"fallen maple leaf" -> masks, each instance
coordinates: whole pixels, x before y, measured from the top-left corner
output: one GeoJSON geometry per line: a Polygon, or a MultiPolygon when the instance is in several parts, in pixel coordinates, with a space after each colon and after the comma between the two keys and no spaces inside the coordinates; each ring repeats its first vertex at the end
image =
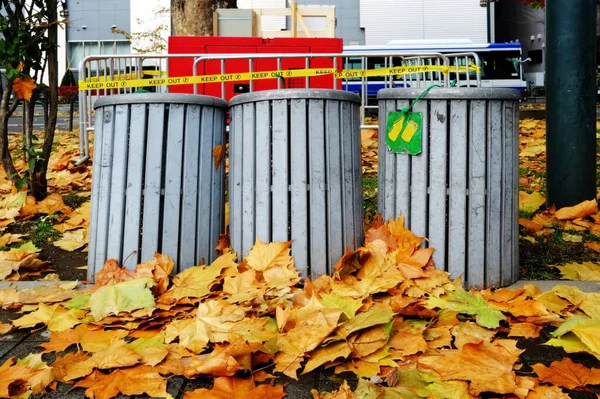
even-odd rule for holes
{"type": "Polygon", "coordinates": [[[79,249],[88,244],[88,232],[86,228],[63,232],[63,237],[53,243],[56,247],[60,248],[66,251],[72,252],[79,249]]]}
{"type": "Polygon", "coordinates": [[[47,324],[49,331],[62,331],[73,327],[78,324],[82,323],[82,319],[86,313],[85,311],[74,309],[69,310],[58,304],[49,306],[43,303],[39,303],[39,309],[11,322],[16,328],[26,328],[33,327],[39,324],[47,324]]]}
{"type": "Polygon", "coordinates": [[[27,384],[29,379],[35,375],[38,371],[14,364],[14,358],[8,358],[0,368],[0,398],[13,398],[23,393],[27,390],[27,384]]]}
{"type": "Polygon", "coordinates": [[[154,298],[149,287],[153,285],[153,281],[149,279],[135,279],[111,285],[103,286],[92,294],[90,298],[91,310],[91,314],[95,320],[99,320],[111,314],[117,315],[121,312],[151,307],[155,305],[154,298]]]}
{"type": "Polygon", "coordinates": [[[561,279],[570,280],[581,280],[583,281],[600,280],[600,264],[589,262],[585,262],[581,263],[569,263],[565,265],[561,266],[550,266],[560,270],[561,274],[561,279]]]}
{"type": "Polygon", "coordinates": [[[566,220],[587,217],[595,214],[598,212],[598,208],[596,200],[589,200],[576,205],[571,207],[565,207],[560,209],[555,212],[555,217],[559,220],[566,220]]]}
{"type": "Polygon", "coordinates": [[[253,380],[248,379],[223,377],[219,377],[214,379],[214,384],[212,389],[198,389],[194,391],[189,391],[184,393],[184,399],[282,399],[285,395],[283,390],[283,386],[273,386],[266,384],[256,386],[253,380]]]}
{"type": "Polygon", "coordinates": [[[461,350],[441,351],[436,355],[424,356],[418,359],[418,365],[436,371],[443,380],[459,380],[470,381],[469,391],[474,395],[478,395],[482,392],[511,393],[516,390],[515,375],[513,368],[523,350],[516,348],[516,341],[498,340],[493,343],[482,342],[478,344],[465,344],[461,350]]]}
{"type": "Polygon", "coordinates": [[[257,238],[255,245],[250,251],[246,259],[248,266],[258,271],[264,272],[266,270],[277,265],[286,267],[291,266],[293,261],[290,255],[290,250],[291,242],[284,242],[264,243],[257,238]]]}
{"type": "Polygon", "coordinates": [[[55,379],[53,371],[42,359],[42,353],[30,354],[24,358],[17,360],[15,365],[25,367],[31,370],[37,371],[37,373],[30,377],[28,381],[28,384],[33,394],[41,394],[46,392],[46,389],[55,379]]]}
{"type": "Polygon", "coordinates": [[[214,164],[215,170],[218,170],[219,165],[221,164],[225,156],[225,146],[221,144],[219,145],[218,145],[213,148],[213,152],[214,164]]]}
{"type": "Polygon", "coordinates": [[[311,392],[314,399],[360,399],[351,389],[346,380],[344,380],[338,391],[330,393],[325,392],[321,393],[314,389],[311,392]]]}
{"type": "Polygon", "coordinates": [[[581,364],[573,362],[570,358],[565,358],[559,361],[553,361],[549,368],[541,364],[536,364],[531,366],[539,377],[541,381],[569,389],[573,389],[583,387],[587,385],[596,385],[600,384],[600,369],[592,368],[588,368],[581,364]]]}
{"type": "Polygon", "coordinates": [[[92,373],[97,364],[87,355],[81,352],[77,352],[75,353],[68,353],[63,357],[57,357],[52,366],[53,373],[57,380],[63,382],[67,382],[84,377],[92,373]]]}
{"type": "Polygon", "coordinates": [[[499,311],[491,307],[483,297],[479,294],[461,290],[450,292],[447,297],[441,298],[430,297],[427,303],[427,307],[445,309],[451,310],[470,315],[476,316],[476,322],[480,325],[487,328],[497,328],[500,321],[506,319],[504,315],[499,311]]]}
{"type": "Polygon", "coordinates": [[[109,399],[115,397],[119,392],[128,395],[139,395],[146,394],[152,397],[167,397],[166,387],[167,381],[156,371],[152,367],[146,366],[138,366],[130,368],[116,370],[109,374],[105,374],[99,371],[95,371],[82,380],[74,386],[87,388],[85,392],[89,398],[104,399],[109,399]]]}
{"type": "Polygon", "coordinates": [[[519,210],[529,213],[534,213],[546,202],[546,198],[540,193],[536,191],[529,193],[523,191],[519,191],[519,210]]]}
{"type": "Polygon", "coordinates": [[[23,78],[15,78],[13,82],[13,90],[19,99],[24,99],[30,102],[33,91],[38,87],[33,78],[29,77],[23,78]]]}
{"type": "Polygon", "coordinates": [[[178,300],[185,297],[200,298],[210,294],[210,288],[215,282],[216,277],[219,276],[224,268],[234,266],[236,257],[234,253],[227,253],[219,258],[209,266],[197,266],[188,268],[174,277],[172,290],[174,299],[178,300]]]}

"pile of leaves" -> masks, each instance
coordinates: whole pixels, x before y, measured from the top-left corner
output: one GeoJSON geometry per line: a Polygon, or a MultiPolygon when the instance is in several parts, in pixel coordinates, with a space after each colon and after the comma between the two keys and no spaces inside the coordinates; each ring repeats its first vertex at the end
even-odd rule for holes
{"type": "Polygon", "coordinates": [[[49,329],[49,341],[41,345],[42,351],[19,359],[10,358],[0,368],[0,397],[22,398],[56,389],[59,382],[85,389],[87,398],[109,398],[120,394],[168,397],[166,389],[169,376],[214,378],[214,386],[184,393],[184,398],[283,398],[285,387],[273,383],[275,373],[292,379],[320,368],[334,368],[337,374],[354,375],[360,380],[354,392],[346,382],[337,393],[313,393],[314,398],[470,398],[493,392],[493,397],[517,398],[567,398],[562,389],[593,390],[600,381],[600,371],[565,359],[548,366],[534,365],[535,374],[519,372],[521,351],[514,337],[536,337],[545,326],[558,327],[548,345],[562,346],[568,352],[583,352],[600,359],[599,333],[600,319],[600,294],[589,294],[563,285],[543,294],[534,285],[519,289],[468,291],[432,263],[433,248],[421,249],[422,240],[404,227],[403,218],[386,223],[376,222],[367,233],[364,246],[346,253],[336,266],[334,274],[311,281],[300,276],[290,255],[290,243],[263,243],[259,241],[240,263],[234,253],[227,251],[211,265],[191,267],[172,277],[173,260],[161,254],[129,271],[110,260],[97,275],[95,285],[84,291],[73,291],[73,286],[58,285],[19,291],[11,288],[0,290],[0,306],[21,311],[10,324],[0,324],[0,332],[9,333],[18,329],[49,329]]]}
{"type": "Polygon", "coordinates": [[[361,143],[362,165],[364,175],[377,175],[378,167],[378,129],[361,129],[361,143]]]}

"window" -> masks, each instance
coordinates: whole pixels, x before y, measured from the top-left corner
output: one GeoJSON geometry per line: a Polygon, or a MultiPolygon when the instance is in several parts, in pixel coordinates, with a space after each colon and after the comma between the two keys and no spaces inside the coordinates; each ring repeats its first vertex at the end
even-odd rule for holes
{"type": "Polygon", "coordinates": [[[129,41],[69,41],[68,46],[69,51],[68,54],[69,60],[68,64],[71,69],[77,70],[82,60],[86,57],[92,55],[128,54],[131,54],[131,46],[129,41]]]}
{"type": "Polygon", "coordinates": [[[528,58],[532,59],[531,60],[530,62],[534,64],[538,64],[543,62],[543,52],[540,48],[539,50],[532,50],[528,52],[528,58]]]}

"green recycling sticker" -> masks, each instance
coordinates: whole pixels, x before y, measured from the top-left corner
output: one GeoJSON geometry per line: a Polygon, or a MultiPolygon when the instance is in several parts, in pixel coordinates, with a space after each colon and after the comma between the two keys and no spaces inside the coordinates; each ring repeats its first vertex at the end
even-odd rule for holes
{"type": "Polygon", "coordinates": [[[419,155],[422,151],[422,113],[418,112],[410,112],[405,109],[403,110],[388,113],[386,139],[386,143],[390,151],[394,153],[406,153],[409,155],[419,155]]]}

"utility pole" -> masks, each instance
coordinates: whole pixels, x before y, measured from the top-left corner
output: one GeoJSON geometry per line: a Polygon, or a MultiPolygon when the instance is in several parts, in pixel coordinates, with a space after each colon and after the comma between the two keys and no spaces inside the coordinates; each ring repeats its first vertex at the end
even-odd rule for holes
{"type": "Polygon", "coordinates": [[[596,0],[548,0],[546,4],[546,82],[547,107],[546,111],[547,125],[547,173],[548,205],[555,204],[557,208],[573,205],[596,197],[596,0]]]}

